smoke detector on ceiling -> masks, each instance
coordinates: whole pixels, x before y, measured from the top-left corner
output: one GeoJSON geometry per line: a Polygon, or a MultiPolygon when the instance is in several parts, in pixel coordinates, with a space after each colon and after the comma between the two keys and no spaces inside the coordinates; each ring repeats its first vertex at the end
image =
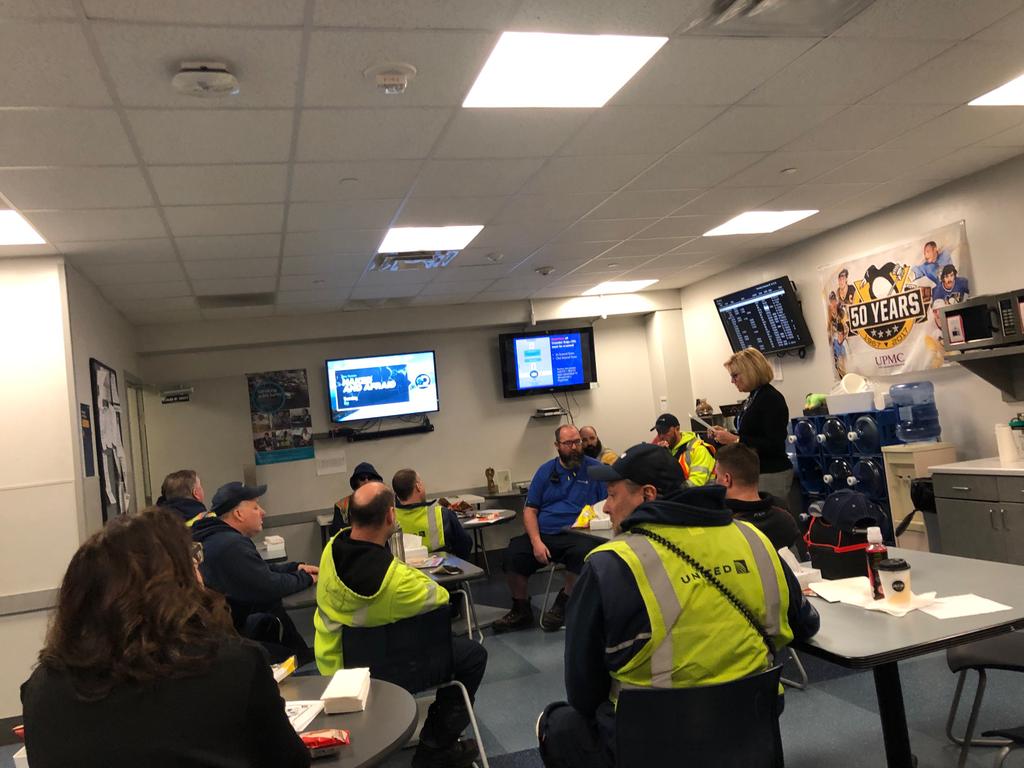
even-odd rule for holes
{"type": "Polygon", "coordinates": [[[416,77],[417,71],[415,67],[406,63],[386,63],[367,68],[363,73],[365,78],[373,80],[378,90],[386,95],[399,95],[405,92],[409,82],[416,77]]]}
{"type": "Polygon", "coordinates": [[[184,61],[179,71],[172,79],[171,85],[179,94],[201,98],[222,98],[237,95],[240,89],[238,79],[228,71],[226,63],[213,61],[184,61]]]}

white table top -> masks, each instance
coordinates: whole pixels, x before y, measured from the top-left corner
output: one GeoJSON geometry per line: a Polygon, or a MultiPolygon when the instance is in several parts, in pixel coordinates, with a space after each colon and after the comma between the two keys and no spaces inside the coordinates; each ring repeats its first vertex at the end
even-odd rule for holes
{"type": "Polygon", "coordinates": [[[985,458],[938,465],[928,467],[933,473],[952,474],[1024,476],[1024,460],[1003,464],[998,457],[985,458]]]}

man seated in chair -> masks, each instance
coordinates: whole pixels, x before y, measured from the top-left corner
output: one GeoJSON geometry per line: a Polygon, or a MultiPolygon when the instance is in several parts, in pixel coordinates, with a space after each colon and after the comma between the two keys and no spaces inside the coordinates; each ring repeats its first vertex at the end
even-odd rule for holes
{"type": "MultiPolygon", "coordinates": [[[[396,522],[393,492],[380,482],[370,482],[356,489],[349,507],[351,527],[343,530],[329,542],[323,553],[317,591],[317,610],[314,618],[316,663],[322,675],[330,675],[344,667],[342,635],[347,627],[373,627],[392,623],[433,610],[450,602],[448,592],[422,572],[394,558],[386,546],[396,522]]],[[[469,722],[469,716],[460,693],[454,686],[439,689],[429,709],[412,765],[417,768],[470,766],[479,753],[475,741],[459,739],[469,722]]],[[[488,655],[482,645],[465,637],[453,637],[454,677],[464,685],[472,699],[484,675],[488,655]]]]}
{"type": "Polygon", "coordinates": [[[611,466],[591,470],[591,476],[608,481],[608,498],[605,508],[620,536],[590,552],[568,607],[565,658],[567,703],[551,704],[538,722],[541,753],[547,767],[601,768],[615,766],[615,701],[621,688],[683,688],[728,682],[766,670],[776,663],[775,653],[795,638],[810,638],[818,629],[819,615],[803,596],[797,579],[779,559],[772,544],[750,524],[734,521],[720,486],[685,488],[682,469],[669,452],[653,444],[635,445],[611,466]],[[718,583],[744,608],[745,614],[714,584],[718,583]]]}
{"type": "Polygon", "coordinates": [[[397,521],[404,533],[420,536],[424,546],[431,552],[443,550],[465,559],[471,555],[472,540],[461,524],[455,512],[439,500],[428,501],[424,482],[414,469],[400,469],[393,477],[392,486],[397,500],[396,509],[397,521]]]}
{"type": "Polygon", "coordinates": [[[800,538],[800,532],[794,518],[778,499],[758,490],[760,463],[758,455],[754,450],[741,443],[724,445],[717,453],[717,482],[725,488],[725,504],[732,512],[735,519],[751,523],[767,537],[775,549],[787,548],[797,543],[800,538]]]}

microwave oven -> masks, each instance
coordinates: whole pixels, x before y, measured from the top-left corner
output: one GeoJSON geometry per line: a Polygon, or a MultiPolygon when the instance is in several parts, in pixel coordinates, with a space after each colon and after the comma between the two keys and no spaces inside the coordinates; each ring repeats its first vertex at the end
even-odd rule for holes
{"type": "Polygon", "coordinates": [[[943,343],[946,351],[961,351],[970,349],[989,348],[1024,343],[1024,288],[1014,291],[988,296],[981,296],[941,308],[941,326],[943,330],[943,343]]]}

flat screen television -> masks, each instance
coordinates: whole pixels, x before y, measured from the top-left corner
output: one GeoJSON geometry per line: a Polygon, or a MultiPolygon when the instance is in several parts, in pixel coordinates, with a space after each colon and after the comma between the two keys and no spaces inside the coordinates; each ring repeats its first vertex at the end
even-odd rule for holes
{"type": "Polygon", "coordinates": [[[765,354],[780,353],[807,348],[813,345],[793,284],[788,277],[784,276],[715,299],[715,304],[734,353],[748,347],[753,347],[765,354]]]}
{"type": "Polygon", "coordinates": [[[591,327],[506,334],[499,335],[499,342],[503,393],[506,398],[530,395],[589,389],[597,380],[593,332],[591,327]]]}
{"type": "Polygon", "coordinates": [[[325,365],[331,422],[336,423],[437,412],[439,403],[434,351],[326,360],[325,365]]]}

